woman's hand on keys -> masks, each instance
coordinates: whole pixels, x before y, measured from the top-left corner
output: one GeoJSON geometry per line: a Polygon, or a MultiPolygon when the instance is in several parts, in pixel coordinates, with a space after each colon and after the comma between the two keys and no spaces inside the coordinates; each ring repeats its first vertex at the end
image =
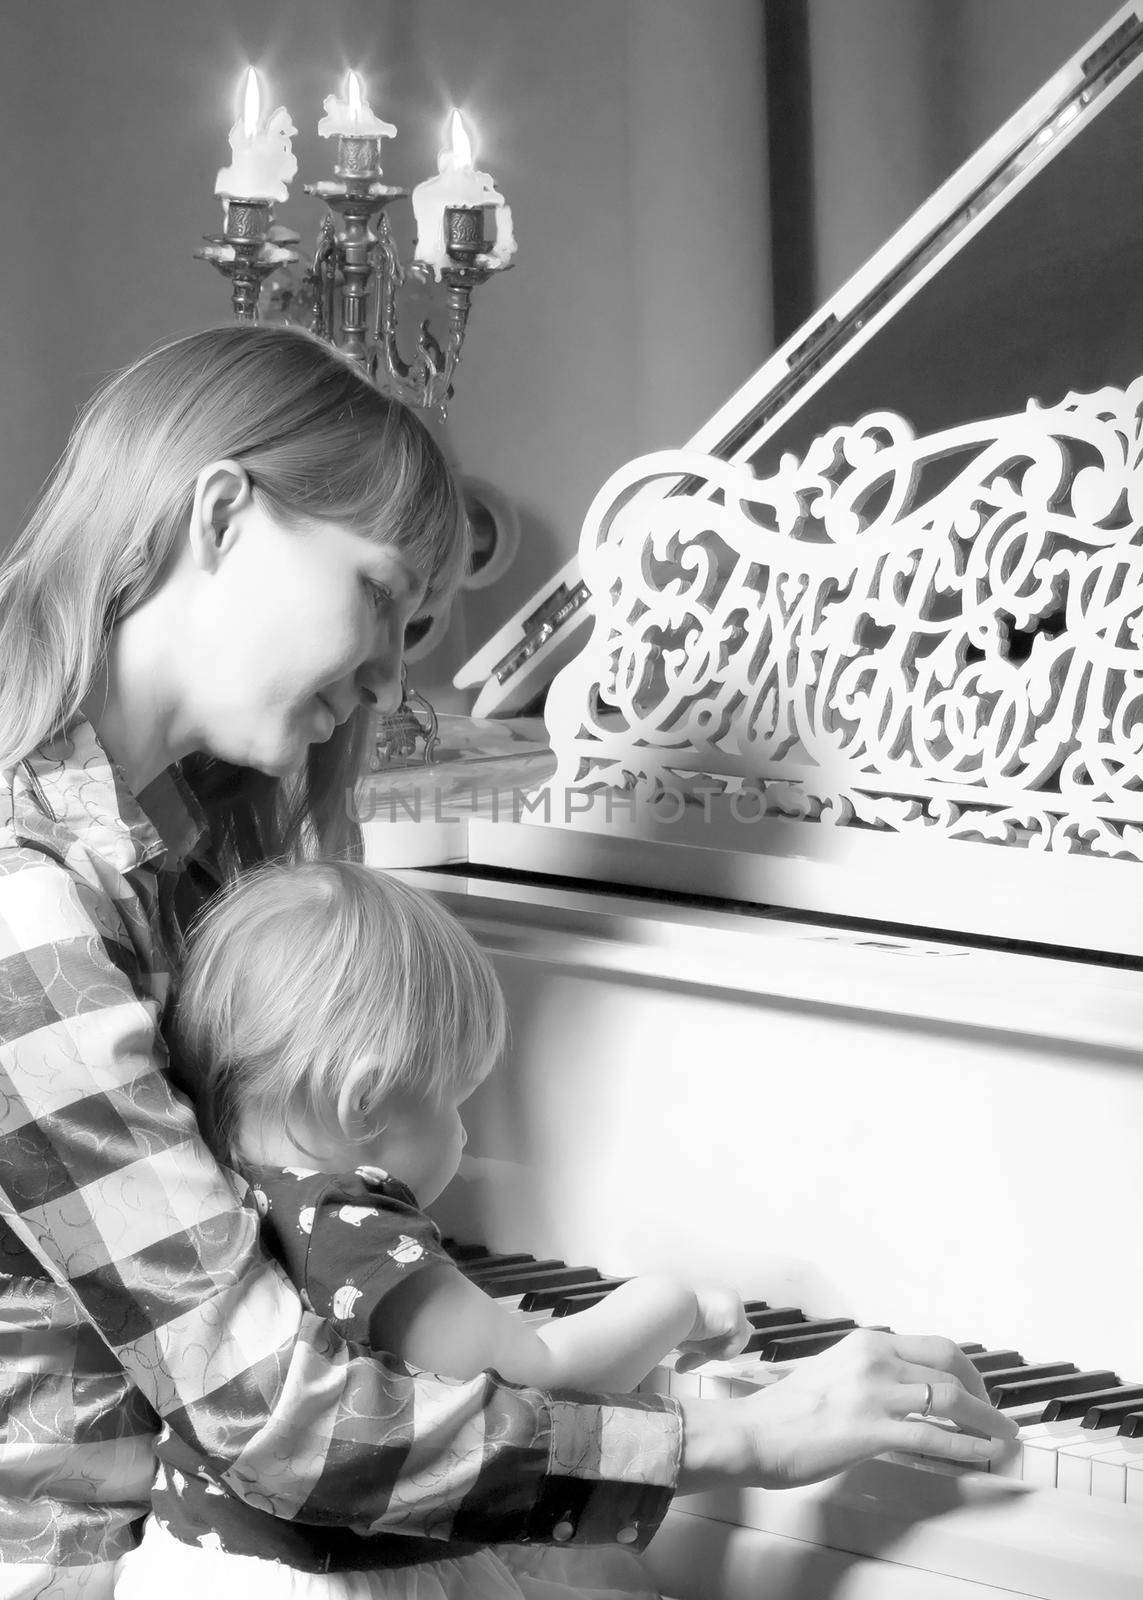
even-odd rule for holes
{"type": "Polygon", "coordinates": [[[991,1405],[980,1376],[961,1350],[949,1340],[934,1336],[905,1336],[858,1329],[821,1354],[791,1363],[783,1379],[742,1400],[728,1403],[752,1410],[749,1480],[764,1487],[788,1487],[816,1482],[870,1457],[891,1451],[980,1466],[1010,1443],[1019,1429],[1013,1421],[991,1405]],[[929,1415],[920,1416],[932,1386],[929,1415]]]}

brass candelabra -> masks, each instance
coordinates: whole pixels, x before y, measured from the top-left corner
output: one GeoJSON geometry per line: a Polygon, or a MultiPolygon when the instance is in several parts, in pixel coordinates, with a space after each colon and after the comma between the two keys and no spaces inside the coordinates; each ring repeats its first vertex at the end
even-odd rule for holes
{"type": "MultiPolygon", "coordinates": [[[[466,332],[473,290],[512,263],[497,256],[495,231],[489,236],[488,217],[494,205],[444,205],[444,262],[436,267],[416,258],[406,267],[401,262],[386,209],[411,191],[380,181],[376,138],[340,136],[333,177],[305,187],[328,207],[312,262],[287,314],[361,364],[370,379],[411,405],[445,414],[466,332]],[[443,344],[433,335],[429,317],[421,320],[415,356],[407,361],[401,353],[398,336],[398,293],[407,282],[430,288],[439,280],[443,288],[448,322],[443,344]]],[[[269,275],[298,262],[298,254],[279,240],[288,230],[273,225],[273,203],[267,199],[225,199],[223,234],[209,237],[196,255],[210,262],[230,281],[233,314],[238,322],[257,322],[262,286],[269,275]]]]}

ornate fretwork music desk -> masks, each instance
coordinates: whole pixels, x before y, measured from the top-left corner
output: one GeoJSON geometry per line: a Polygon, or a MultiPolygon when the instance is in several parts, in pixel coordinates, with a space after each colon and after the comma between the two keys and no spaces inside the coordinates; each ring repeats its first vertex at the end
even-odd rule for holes
{"type": "Polygon", "coordinates": [[[559,771],[543,806],[517,806],[518,823],[473,829],[469,849],[504,866],[889,922],[1143,954],[1143,651],[1143,262],[1133,204],[1143,132],[1141,25],[1130,10],[1040,92],[683,448],[628,463],[601,490],[585,519],[575,575],[590,594],[588,639],[552,684],[545,712],[559,771]]]}

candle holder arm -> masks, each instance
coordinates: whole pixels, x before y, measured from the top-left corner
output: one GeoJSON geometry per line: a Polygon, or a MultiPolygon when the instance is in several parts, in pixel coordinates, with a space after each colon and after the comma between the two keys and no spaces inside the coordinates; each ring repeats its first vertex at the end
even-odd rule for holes
{"type": "Polygon", "coordinates": [[[334,324],[336,283],[339,265],[336,231],[332,217],[327,215],[323,220],[311,269],[304,277],[304,291],[309,298],[310,308],[309,331],[328,342],[335,343],[335,329],[334,324]]]}
{"type": "Polygon", "coordinates": [[[401,398],[427,409],[439,406],[443,417],[445,404],[452,394],[450,378],[456,357],[451,348],[444,350],[432,332],[428,318],[421,320],[416,357],[407,362],[399,351],[397,298],[399,290],[409,280],[431,284],[431,273],[415,261],[407,270],[402,266],[388,221],[382,217],[372,255],[378,290],[374,299],[370,375],[377,381],[387,382],[401,398]]]}
{"type": "Polygon", "coordinates": [[[204,247],[195,252],[196,257],[210,262],[231,284],[232,312],[236,322],[250,324],[257,323],[261,286],[265,278],[279,267],[296,262],[298,257],[296,253],[264,240],[238,240],[224,236],[208,236],[204,247]]]}

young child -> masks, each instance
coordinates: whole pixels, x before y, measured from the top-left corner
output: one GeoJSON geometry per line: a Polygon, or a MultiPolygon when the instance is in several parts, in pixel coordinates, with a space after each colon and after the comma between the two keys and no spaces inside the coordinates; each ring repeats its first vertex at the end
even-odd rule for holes
{"type": "MultiPolygon", "coordinates": [[[[487,1370],[522,1388],[627,1391],[676,1345],[689,1353],[689,1363],[738,1354],[749,1332],[739,1297],[725,1288],[690,1288],[665,1277],[632,1278],[595,1307],[567,1318],[528,1326],[461,1275],[424,1212],[456,1173],[466,1138],[459,1109],[501,1055],[506,1035],[505,1006],[492,966],[457,921],[429,896],[397,880],[342,861],[263,867],[237,881],[193,930],[170,1034],[174,1062],[190,1088],[215,1152],[249,1183],[266,1245],[298,1288],[307,1311],[332,1320],[348,1340],[411,1366],[465,1381],[487,1370]]],[[[308,1521],[304,1504],[289,1522],[240,1499],[208,1471],[192,1444],[165,1427],[159,1437],[152,1512],[140,1547],[119,1563],[116,1600],[241,1595],[242,1600],[436,1600],[651,1595],[653,1587],[637,1555],[624,1547],[474,1546],[450,1541],[444,1516],[440,1538],[362,1534],[308,1521]]],[[[393,1472],[409,1472],[406,1451],[394,1449],[393,1472]]],[[[365,1416],[359,1427],[381,1433],[376,1419],[365,1416]]],[[[515,1486],[505,1479],[505,1507],[515,1486]]]]}

